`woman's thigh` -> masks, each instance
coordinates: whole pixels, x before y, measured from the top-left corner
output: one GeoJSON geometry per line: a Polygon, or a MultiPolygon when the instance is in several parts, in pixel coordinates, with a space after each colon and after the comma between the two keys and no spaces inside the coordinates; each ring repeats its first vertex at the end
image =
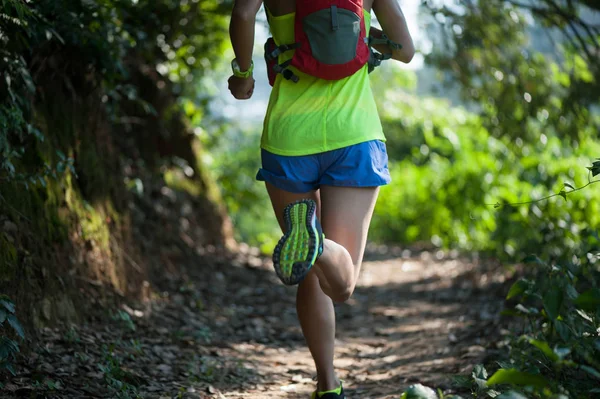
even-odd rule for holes
{"type": "MultiPolygon", "coordinates": [[[[354,267],[354,285],[358,277],[366,244],[369,226],[379,191],[379,187],[360,188],[348,187],[323,186],[318,190],[302,193],[292,193],[278,188],[267,182],[266,186],[273,208],[282,231],[286,228],[282,213],[287,205],[301,199],[313,199],[317,204],[317,215],[322,225],[325,236],[346,248],[352,259],[354,267]]],[[[324,290],[328,290],[329,284],[326,278],[317,268],[312,269],[319,275],[320,284],[324,290]]]]}
{"type": "Polygon", "coordinates": [[[327,186],[323,185],[320,187],[321,215],[320,220],[326,237],[345,247],[351,256],[355,267],[355,279],[357,279],[365,249],[369,227],[379,191],[379,187],[369,187],[363,188],[327,186]]]}
{"type": "Polygon", "coordinates": [[[285,228],[285,224],[283,219],[283,215],[285,207],[290,204],[301,199],[313,199],[317,204],[317,216],[320,220],[320,201],[319,190],[311,191],[304,193],[293,193],[278,188],[267,182],[266,187],[276,216],[279,224],[283,231],[285,228]]]}
{"type": "Polygon", "coordinates": [[[368,231],[374,208],[379,192],[379,187],[356,188],[352,187],[340,187],[324,185],[319,190],[302,193],[292,193],[278,188],[269,183],[265,183],[276,216],[282,230],[284,229],[283,212],[287,205],[301,199],[313,199],[317,204],[317,215],[322,225],[325,236],[346,248],[350,254],[356,269],[360,268],[365,249],[368,231]]]}

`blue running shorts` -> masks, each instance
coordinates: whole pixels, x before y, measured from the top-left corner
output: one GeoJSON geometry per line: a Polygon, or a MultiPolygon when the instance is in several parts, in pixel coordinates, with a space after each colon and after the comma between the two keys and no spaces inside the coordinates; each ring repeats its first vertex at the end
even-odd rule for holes
{"type": "Polygon", "coordinates": [[[265,181],[284,191],[295,193],[304,193],[318,189],[322,185],[349,187],[374,187],[388,184],[391,180],[388,168],[388,158],[385,143],[379,140],[373,140],[334,150],[316,154],[301,156],[287,156],[277,155],[263,149],[261,150],[262,168],[257,172],[256,180],[265,181]]]}

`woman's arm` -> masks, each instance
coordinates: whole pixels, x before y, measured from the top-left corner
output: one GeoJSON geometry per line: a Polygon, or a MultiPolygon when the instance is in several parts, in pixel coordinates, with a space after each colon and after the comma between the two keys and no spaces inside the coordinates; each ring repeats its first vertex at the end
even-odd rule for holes
{"type": "Polygon", "coordinates": [[[255,33],[255,28],[256,16],[264,0],[235,0],[229,28],[230,37],[236,58],[241,70],[246,71],[250,68],[254,43],[255,33]]]}
{"type": "MultiPolygon", "coordinates": [[[[235,55],[236,61],[241,72],[245,72],[251,69],[253,48],[254,44],[256,15],[262,4],[263,0],[235,0],[229,27],[230,37],[235,55]]],[[[233,96],[237,99],[248,99],[252,96],[254,88],[254,80],[251,74],[247,77],[231,76],[228,81],[230,90],[233,96]]]]}
{"type": "MultiPolygon", "coordinates": [[[[403,45],[400,50],[392,50],[386,45],[375,45],[375,49],[383,53],[392,53],[392,58],[405,63],[409,63],[413,58],[415,51],[413,42],[404,16],[397,0],[374,0],[373,9],[382,27],[383,31],[391,41],[403,45]]],[[[371,34],[376,37],[381,32],[375,28],[371,28],[371,34]]]]}

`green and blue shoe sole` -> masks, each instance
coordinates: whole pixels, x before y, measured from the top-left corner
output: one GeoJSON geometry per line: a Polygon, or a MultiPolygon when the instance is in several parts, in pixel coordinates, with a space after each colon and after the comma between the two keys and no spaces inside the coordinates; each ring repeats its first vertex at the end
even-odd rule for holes
{"type": "Polygon", "coordinates": [[[276,273],[282,282],[287,285],[299,284],[306,276],[322,252],[323,248],[323,233],[319,222],[316,216],[317,206],[313,200],[305,199],[288,205],[284,210],[285,232],[275,248],[273,255],[273,262],[276,273]]]}

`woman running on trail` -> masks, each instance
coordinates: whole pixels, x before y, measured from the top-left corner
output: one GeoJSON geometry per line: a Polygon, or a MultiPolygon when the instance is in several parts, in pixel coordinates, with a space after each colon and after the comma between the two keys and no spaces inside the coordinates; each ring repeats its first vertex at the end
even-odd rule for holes
{"type": "Polygon", "coordinates": [[[254,87],[252,55],[254,44],[256,14],[264,3],[273,38],[265,46],[272,88],[261,141],[262,165],[256,179],[265,182],[278,221],[284,233],[273,254],[274,267],[280,279],[287,285],[297,284],[297,314],[317,371],[317,389],[311,398],[334,399],[346,398],[334,368],[335,315],[333,303],[349,299],[356,285],[365,248],[368,230],[380,186],[390,182],[384,136],[369,81],[368,73],[383,60],[389,58],[408,63],[414,55],[414,48],[404,16],[396,0],[235,0],[230,27],[230,35],[236,58],[232,62],[233,75],[229,80],[229,89],[235,98],[242,100],[252,97],[254,87]],[[384,32],[370,27],[372,8],[384,32]]]}

